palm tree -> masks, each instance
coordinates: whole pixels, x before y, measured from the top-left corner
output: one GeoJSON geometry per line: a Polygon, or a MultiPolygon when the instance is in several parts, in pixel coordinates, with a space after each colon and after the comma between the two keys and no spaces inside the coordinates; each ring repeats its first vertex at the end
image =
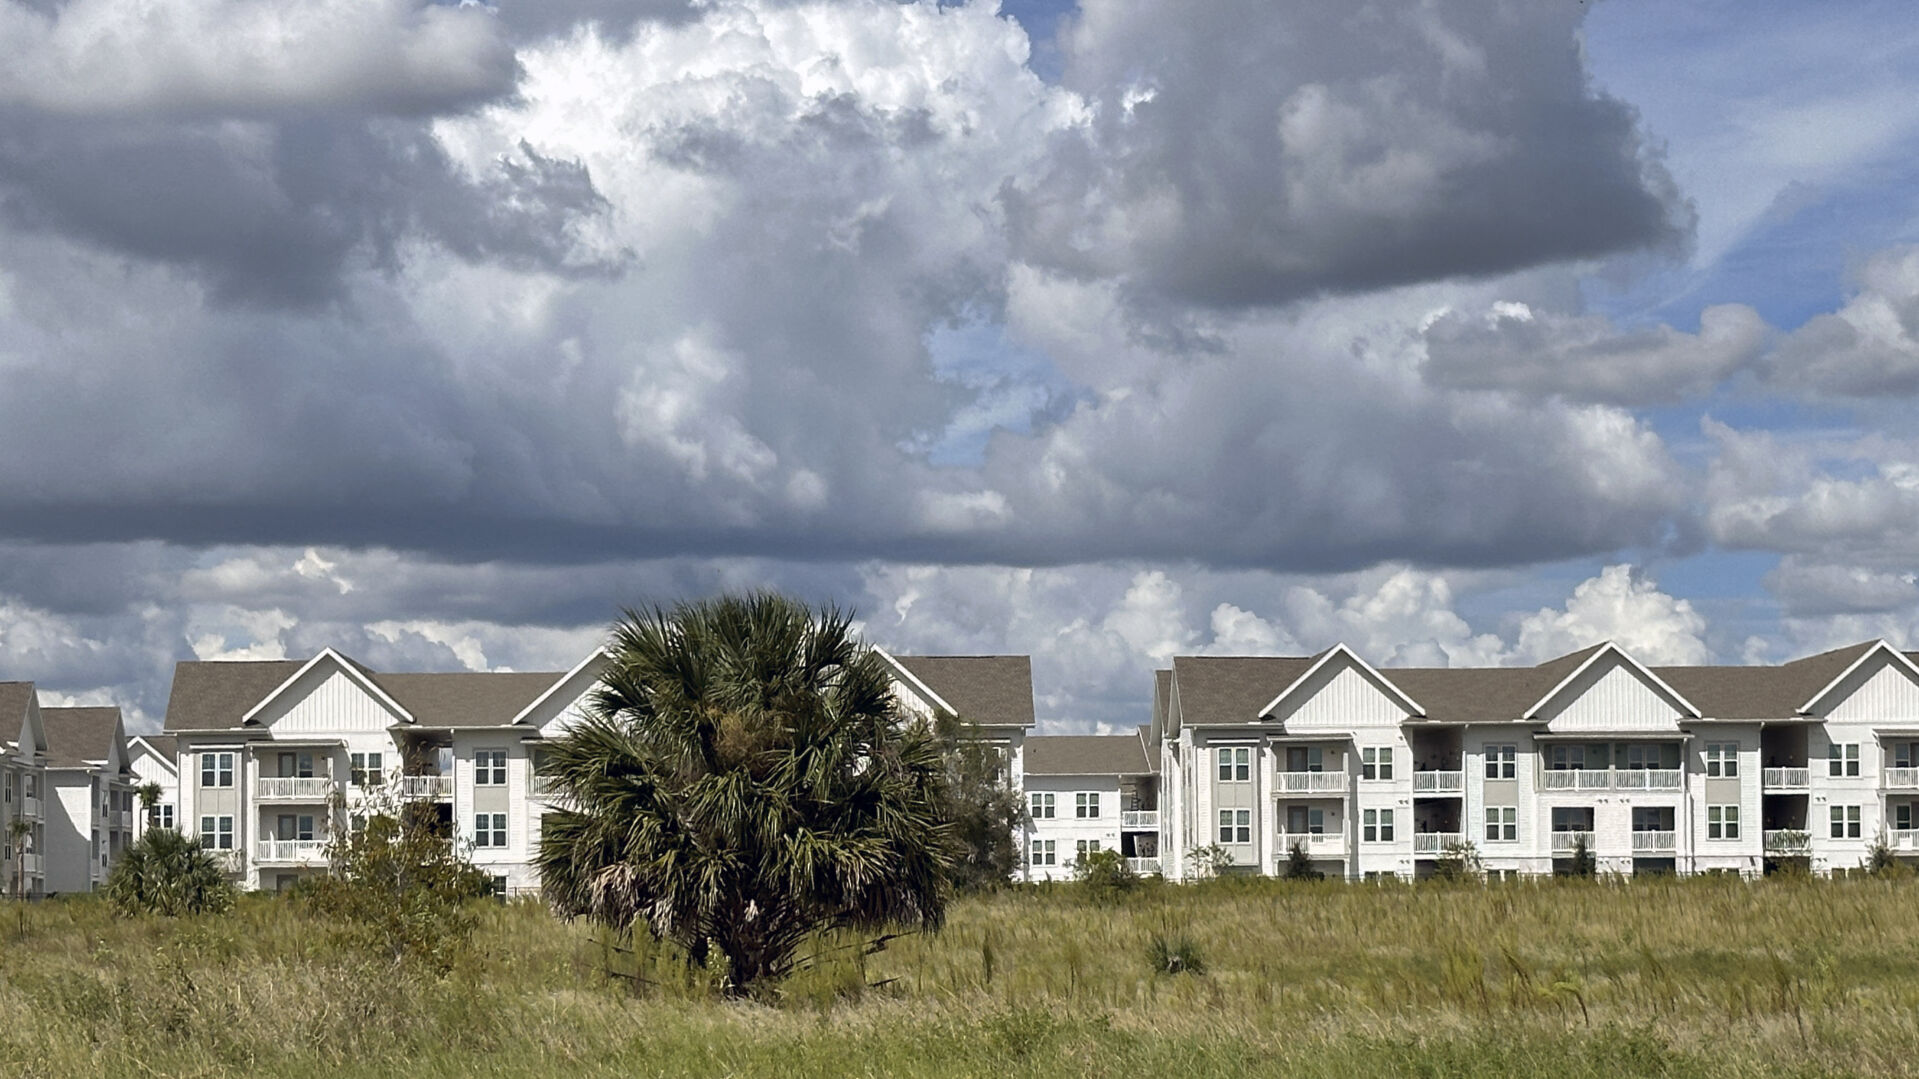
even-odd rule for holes
{"type": "Polygon", "coordinates": [[[161,785],[153,781],[148,781],[137,788],[137,794],[142,807],[144,819],[148,828],[157,826],[157,804],[163,792],[161,785]]]}
{"type": "Polygon", "coordinates": [[[706,966],[714,949],[723,957],[728,993],[757,993],[792,970],[797,946],[818,930],[939,925],[943,916],[957,851],[939,808],[946,778],[938,741],[925,724],[905,720],[883,661],[852,634],[849,616],[765,592],[641,612],[628,610],[613,630],[610,661],[583,720],[549,749],[552,781],[566,808],[545,818],[538,860],[547,897],[564,913],[585,915],[622,933],[641,928],[706,966]]]}
{"type": "Polygon", "coordinates": [[[171,916],[222,912],[233,903],[234,891],[219,862],[194,839],[174,829],[153,828],[123,853],[109,874],[105,890],[110,903],[122,914],[153,913],[171,916]]]}

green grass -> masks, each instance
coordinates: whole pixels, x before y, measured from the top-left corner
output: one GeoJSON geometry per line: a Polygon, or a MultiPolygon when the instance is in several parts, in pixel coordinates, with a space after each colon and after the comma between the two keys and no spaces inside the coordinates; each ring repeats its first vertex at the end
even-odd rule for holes
{"type": "Polygon", "coordinates": [[[342,948],[334,930],[269,897],[248,897],[230,915],[200,920],[114,919],[100,903],[68,900],[0,911],[0,1073],[23,1075],[353,1075],[1124,1076],[1594,1076],[1919,1075],[1919,884],[1880,881],[1762,883],[1698,880],[1410,888],[1260,882],[1148,888],[1117,903],[1085,904],[1069,889],[1017,891],[959,904],[941,934],[895,940],[877,956],[835,950],[790,985],[781,1007],[714,1002],[663,954],[609,953],[586,926],[561,924],[530,903],[487,907],[471,947],[446,977],[411,972],[342,948]],[[1155,975],[1148,953],[1153,936],[1190,941],[1204,959],[1204,975],[1155,975]],[[607,976],[607,960],[646,979],[607,976]]]}

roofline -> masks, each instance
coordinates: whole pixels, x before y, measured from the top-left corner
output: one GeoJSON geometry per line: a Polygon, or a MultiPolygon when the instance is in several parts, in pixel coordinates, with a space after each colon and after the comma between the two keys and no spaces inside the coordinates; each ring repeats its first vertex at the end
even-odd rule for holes
{"type": "Polygon", "coordinates": [[[409,722],[417,722],[416,718],[344,656],[328,645],[241,716],[240,725],[251,724],[260,712],[284,693],[307,672],[315,667],[324,659],[329,658],[347,673],[351,679],[409,722]]]}
{"type": "Polygon", "coordinates": [[[137,743],[169,770],[178,773],[177,751],[175,757],[170,759],[148,740],[148,735],[132,735],[126,740],[130,758],[134,744],[137,743]]]}
{"type": "Polygon", "coordinates": [[[1268,717],[1278,705],[1337,655],[1344,654],[1370,674],[1388,689],[1389,695],[1395,697],[1413,716],[1423,716],[1426,710],[1386,676],[1367,662],[1341,641],[1327,650],[1305,671],[1255,715],[1261,719],[1268,717]]]}
{"type": "Polygon", "coordinates": [[[564,685],[596,660],[610,659],[611,655],[605,647],[597,647],[572,668],[565,672],[550,686],[519,712],[508,722],[507,726],[520,724],[528,715],[545,702],[564,685]]]}
{"type": "MultiPolygon", "coordinates": [[[[927,699],[948,714],[957,718],[959,714],[955,708],[922,680],[908,669],[894,656],[878,645],[874,645],[873,650],[897,671],[904,679],[927,699]]],[[[1010,724],[1002,726],[1025,726],[1022,724],[1010,724]]]]}
{"type": "Polygon", "coordinates": [[[1522,720],[1537,721],[1537,715],[1543,707],[1608,652],[1615,653],[1684,707],[1694,719],[1706,718],[1697,706],[1613,641],[1609,639],[1602,642],[1587,659],[1538,700],[1521,713],[1522,720]]]}
{"type": "Polygon", "coordinates": [[[1814,707],[1877,652],[1883,649],[1893,655],[1915,678],[1919,680],[1919,666],[1903,653],[1889,644],[1881,637],[1871,642],[1869,647],[1849,666],[1816,693],[1797,710],[1801,715],[1812,716],[1814,707]]]}

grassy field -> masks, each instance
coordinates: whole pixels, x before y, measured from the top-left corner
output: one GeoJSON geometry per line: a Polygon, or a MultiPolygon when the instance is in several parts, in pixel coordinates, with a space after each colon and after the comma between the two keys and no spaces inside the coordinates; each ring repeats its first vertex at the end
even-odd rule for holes
{"type": "Polygon", "coordinates": [[[781,1007],[712,1002],[661,956],[611,953],[615,967],[651,980],[607,976],[608,951],[585,926],[559,924],[534,905],[488,906],[471,946],[446,977],[400,969],[341,947],[336,932],[273,898],[251,897],[230,915],[197,921],[117,920],[87,900],[0,909],[0,1071],[12,1075],[351,1075],[1182,1076],[1631,1076],[1916,1075],[1919,1063],[1919,884],[1881,881],[1761,883],[1700,880],[1383,888],[1263,882],[1149,889],[1115,905],[1090,905],[1068,889],[1017,892],[961,903],[940,935],[901,939],[862,962],[857,948],[834,951],[792,984],[781,1007]],[[1202,975],[1155,975],[1146,956],[1153,934],[1192,941],[1207,966],[1202,975]]]}

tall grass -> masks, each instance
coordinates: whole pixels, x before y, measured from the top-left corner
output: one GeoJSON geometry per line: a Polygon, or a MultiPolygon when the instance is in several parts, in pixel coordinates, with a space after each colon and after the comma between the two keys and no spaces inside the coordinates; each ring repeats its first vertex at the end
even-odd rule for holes
{"type": "Polygon", "coordinates": [[[1144,887],[1117,903],[1088,903],[1067,888],[1017,890],[958,904],[942,933],[893,939],[874,953],[850,936],[815,941],[781,1008],[717,1003],[704,976],[664,950],[554,920],[533,904],[484,905],[474,940],[442,978],[342,947],[334,929],[271,897],[248,897],[227,915],[198,919],[116,919],[93,901],[46,902],[0,920],[0,1072],[24,1075],[766,1075],[771,1076],[1352,1075],[1756,1076],[1919,1075],[1919,885],[1880,881],[1655,880],[1626,883],[1559,881],[1490,886],[1361,886],[1285,881],[1144,887]],[[1168,978],[1148,956],[1153,938],[1179,938],[1204,958],[1205,973],[1168,978]]]}

